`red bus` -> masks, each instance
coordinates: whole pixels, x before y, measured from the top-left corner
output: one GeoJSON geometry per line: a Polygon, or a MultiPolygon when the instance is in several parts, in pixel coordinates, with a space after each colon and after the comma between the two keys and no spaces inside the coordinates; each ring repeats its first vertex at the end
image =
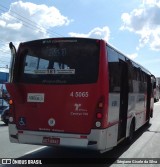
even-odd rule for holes
{"type": "Polygon", "coordinates": [[[141,66],[134,62],[117,50],[102,40],[83,38],[54,38],[50,39],[43,39],[21,43],[17,51],[12,43],[10,43],[12,58],[10,72],[10,82],[5,85],[11,96],[10,105],[9,132],[10,141],[16,143],[34,144],[38,145],[55,146],[77,147],[97,150],[101,152],[108,151],[125,139],[132,140],[134,132],[143,125],[148,123],[153,114],[153,106],[154,100],[152,94],[152,90],[151,73],[141,66]]]}

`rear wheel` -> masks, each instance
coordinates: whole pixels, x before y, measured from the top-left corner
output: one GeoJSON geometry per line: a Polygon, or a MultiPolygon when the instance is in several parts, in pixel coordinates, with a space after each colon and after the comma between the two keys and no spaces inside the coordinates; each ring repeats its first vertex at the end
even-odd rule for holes
{"type": "Polygon", "coordinates": [[[149,126],[150,124],[150,116],[146,123],[146,126],[149,126]]]}
{"type": "Polygon", "coordinates": [[[8,120],[5,120],[4,122],[7,126],[8,124],[8,120]]]}
{"type": "Polygon", "coordinates": [[[5,116],[3,120],[3,121],[7,126],[9,121],[10,120],[6,119],[6,116],[5,116]]]}

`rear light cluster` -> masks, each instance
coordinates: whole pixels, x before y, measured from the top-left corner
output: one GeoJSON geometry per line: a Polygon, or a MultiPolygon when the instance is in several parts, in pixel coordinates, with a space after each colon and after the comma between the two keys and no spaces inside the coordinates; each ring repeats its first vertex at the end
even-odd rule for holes
{"type": "Polygon", "coordinates": [[[14,122],[13,113],[13,100],[11,98],[8,103],[9,103],[9,122],[12,123],[14,122]]]}
{"type": "Polygon", "coordinates": [[[9,101],[10,106],[11,105],[13,104],[13,100],[11,98],[9,101]]]}
{"type": "Polygon", "coordinates": [[[103,113],[104,109],[105,100],[103,99],[105,99],[103,95],[98,101],[96,108],[96,119],[95,126],[96,128],[100,128],[102,124],[103,113]]]}

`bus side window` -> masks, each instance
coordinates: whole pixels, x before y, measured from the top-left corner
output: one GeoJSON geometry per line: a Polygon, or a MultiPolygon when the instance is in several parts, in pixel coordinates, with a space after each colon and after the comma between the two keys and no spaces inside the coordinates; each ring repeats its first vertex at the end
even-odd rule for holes
{"type": "Polygon", "coordinates": [[[120,70],[119,59],[119,55],[116,51],[111,48],[107,46],[108,59],[109,73],[109,88],[110,92],[120,92],[120,70]]]}
{"type": "Polygon", "coordinates": [[[128,82],[129,86],[128,84],[129,90],[130,91],[128,92],[133,93],[133,74],[134,76],[133,71],[134,73],[132,62],[131,61],[127,59],[127,61],[126,61],[128,65],[128,76],[129,84],[128,82]]]}

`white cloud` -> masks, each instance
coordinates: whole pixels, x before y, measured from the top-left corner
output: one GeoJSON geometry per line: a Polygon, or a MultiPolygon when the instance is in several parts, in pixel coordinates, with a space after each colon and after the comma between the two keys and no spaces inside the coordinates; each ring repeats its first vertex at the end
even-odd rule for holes
{"type": "Polygon", "coordinates": [[[143,3],[139,8],[135,9],[129,13],[124,13],[121,15],[121,19],[123,23],[123,24],[120,29],[123,30],[127,30],[131,32],[133,32],[139,35],[140,36],[139,43],[139,48],[144,46],[148,44],[152,50],[160,50],[160,1],[154,0],[143,0],[143,3]]]}
{"type": "Polygon", "coordinates": [[[134,54],[128,54],[127,56],[131,59],[133,60],[138,57],[138,54],[136,53],[132,53],[134,54]]]}
{"type": "Polygon", "coordinates": [[[147,4],[148,5],[152,5],[160,3],[159,2],[159,0],[142,0],[144,6],[145,5],[147,4]]]}
{"type": "Polygon", "coordinates": [[[53,6],[51,7],[49,7],[45,5],[38,5],[28,2],[25,3],[21,1],[17,2],[16,2],[11,5],[11,11],[13,7],[13,11],[18,11],[30,20],[36,23],[40,26],[47,28],[51,27],[67,25],[70,23],[70,20],[66,17],[62,15],[58,9],[53,6]]]}
{"type": "MultiPolygon", "coordinates": [[[[25,2],[19,1],[11,4],[10,7],[9,11],[5,12],[0,15],[0,34],[1,38],[5,41],[25,41],[40,38],[50,37],[49,36],[48,30],[57,26],[64,26],[69,24],[72,20],[70,20],[65,16],[62,15],[58,9],[53,6],[49,7],[45,5],[37,5],[33,3],[29,2],[25,2]]],[[[52,37],[54,34],[55,36],[54,31],[52,37]]]]}
{"type": "Polygon", "coordinates": [[[5,27],[6,26],[6,22],[2,20],[0,20],[0,27],[5,27]]]}
{"type": "Polygon", "coordinates": [[[88,37],[92,38],[103,39],[107,41],[109,40],[110,35],[110,31],[109,27],[106,26],[101,28],[99,27],[97,27],[93,29],[89,32],[85,34],[83,33],[79,33],[71,32],[68,34],[72,37],[83,37],[90,38],[88,37]]]}
{"type": "Polygon", "coordinates": [[[0,50],[1,54],[0,56],[1,62],[0,60],[1,65],[4,64],[4,65],[9,64],[10,60],[10,51],[8,45],[8,44],[11,40],[17,46],[19,42],[22,42],[35,39],[46,38],[48,37],[57,35],[53,28],[57,26],[57,27],[62,26],[67,26],[72,20],[69,19],[65,16],[61,14],[59,10],[55,7],[54,6],[50,7],[49,7],[45,5],[37,5],[33,3],[29,2],[16,1],[18,2],[11,3],[10,6],[9,10],[3,13],[1,13],[0,18],[0,50]],[[54,31],[51,31],[51,27],[52,29],[54,31]]]}
{"type": "Polygon", "coordinates": [[[20,23],[14,23],[12,24],[7,24],[6,27],[7,28],[14,30],[20,30],[22,28],[22,24],[20,23]]]}

